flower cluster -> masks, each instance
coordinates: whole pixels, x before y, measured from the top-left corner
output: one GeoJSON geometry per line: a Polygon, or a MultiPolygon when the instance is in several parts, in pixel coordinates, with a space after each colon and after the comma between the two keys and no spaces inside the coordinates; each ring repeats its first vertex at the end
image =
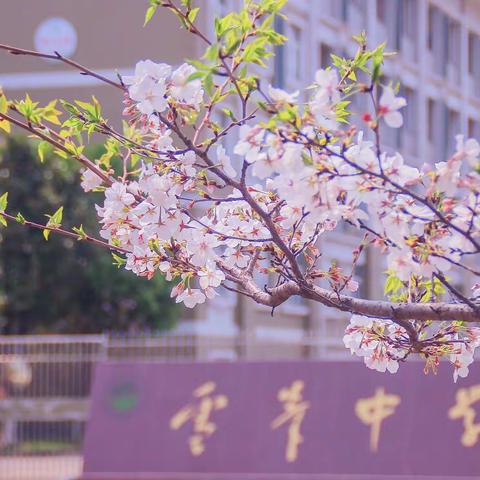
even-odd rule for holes
{"type": "Polygon", "coordinates": [[[200,80],[189,80],[192,75],[196,72],[195,68],[187,64],[182,64],[179,68],[172,72],[171,66],[164,64],[158,64],[148,60],[137,62],[134,76],[126,76],[122,79],[128,87],[129,98],[135,103],[135,107],[140,113],[148,116],[154,113],[162,113],[168,108],[169,104],[178,104],[196,109],[198,109],[203,99],[203,89],[200,80]]]}
{"type": "Polygon", "coordinates": [[[454,368],[453,376],[455,383],[459,377],[466,377],[468,373],[468,367],[474,360],[475,349],[480,346],[480,328],[464,326],[457,322],[446,326],[442,326],[432,335],[425,334],[423,339],[413,345],[408,333],[404,328],[389,321],[375,319],[359,315],[353,315],[347,328],[343,339],[345,346],[351,353],[363,357],[366,367],[382,372],[397,373],[399,366],[399,362],[405,360],[410,353],[418,353],[426,359],[426,370],[432,368],[435,372],[442,357],[448,357],[454,368]]]}
{"type": "MultiPolygon", "coordinates": [[[[62,207],[43,226],[7,212],[7,192],[0,197],[0,223],[15,221],[44,229],[45,238],[51,230],[112,249],[116,263],[145,278],[161,275],[174,283],[171,296],[191,309],[218,294],[221,288],[231,289],[273,309],[296,295],[354,314],[346,331],[345,345],[375,370],[395,372],[406,357],[414,353],[425,358],[427,370],[435,370],[441,358],[449,358],[454,366],[454,378],[465,376],[479,342],[478,328],[466,326],[480,319],[480,272],[477,259],[480,252],[480,143],[458,134],[453,156],[435,159],[436,164],[408,165],[400,153],[384,148],[384,130],[402,127],[406,102],[392,85],[383,83],[384,44],[370,50],[364,33],[352,37],[358,48],[352,59],[332,55],[333,67],[316,71],[313,83],[302,91],[289,92],[266,85],[257,73],[271,53],[287,39],[272,27],[284,1],[246,2],[243,10],[216,19],[213,36],[202,32],[195,19],[199,10],[186,2],[150,2],[146,23],[160,6],[173,12],[187,30],[208,45],[202,58],[176,68],[149,60],[139,61],[133,74],[114,81],[72,62],[84,74],[91,75],[124,92],[124,122],[121,132],[103,118],[98,101],[60,102],[70,117],[61,124],[54,101],[43,108],[27,96],[22,101],[8,101],[0,88],[0,128],[9,131],[11,122],[41,139],[37,150],[41,159],[49,142],[59,154],[75,158],[86,168],[80,182],[85,191],[103,192],[104,198],[97,207],[102,240],[87,235],[81,227],[66,231],[61,227],[62,207]],[[355,270],[362,255],[375,249],[386,263],[385,293],[389,302],[361,298],[355,270]],[[356,243],[349,268],[327,260],[322,249],[329,244],[329,232],[357,228],[350,240],[356,243]],[[94,165],[84,154],[84,143],[93,133],[107,136],[104,152],[94,165]],[[459,277],[473,284],[471,298],[455,282],[459,277]]],[[[14,54],[44,56],[39,53],[0,45],[14,54]]]]}
{"type": "MultiPolygon", "coordinates": [[[[219,287],[240,272],[261,270],[259,259],[270,258],[271,266],[265,270],[284,280],[294,279],[297,274],[284,254],[287,247],[294,258],[301,256],[308,261],[304,274],[308,281],[327,279],[332,290],[356,292],[359,284],[349,275],[339,275],[336,266],[320,272],[315,254],[318,238],[343,222],[367,231],[372,245],[386,255],[387,265],[411,300],[420,301],[428,292],[411,289],[412,282],[417,286],[461,264],[467,254],[479,252],[480,176],[478,172],[480,147],[476,141],[457,136],[457,152],[447,161],[418,168],[407,165],[399,153],[385,153],[363,132],[341,129],[338,116],[344,102],[338,73],[334,69],[317,71],[310,98],[294,121],[290,120],[298,95],[269,86],[268,94],[273,112],[280,119],[275,124],[239,122],[238,139],[233,149],[235,163],[218,140],[205,151],[189,145],[183,150],[175,148],[172,129],[188,108],[197,111],[202,107],[203,93],[201,82],[195,78],[193,66],[183,65],[172,73],[171,66],[146,61],[137,63],[134,76],[123,78],[128,87],[125,111],[155,157],[142,161],[138,177],[127,175],[106,188],[104,205],[98,208],[103,238],[125,251],[126,267],[138,275],[150,277],[158,272],[179,283],[171,291],[177,302],[193,307],[216,295],[219,287]]],[[[363,357],[368,367],[378,370],[396,372],[399,362],[412,352],[412,334],[393,322],[354,315],[344,340],[351,352],[363,357]]],[[[440,328],[433,337],[438,344],[425,341],[416,344],[414,353],[420,353],[429,361],[450,355],[457,377],[465,374],[478,338],[476,330],[456,326],[451,332],[440,328]]],[[[387,85],[380,96],[374,118],[369,117],[377,130],[383,123],[395,129],[402,125],[401,109],[407,104],[387,85]]],[[[102,182],[96,175],[86,172],[82,184],[86,191],[98,188],[102,182]]],[[[181,137],[181,128],[173,131],[181,137]]]]}
{"type": "Polygon", "coordinates": [[[370,368],[382,372],[397,373],[399,366],[398,361],[403,357],[401,345],[409,345],[407,332],[402,328],[391,322],[381,322],[375,319],[358,315],[353,315],[347,328],[343,339],[345,346],[352,353],[364,358],[364,363],[370,368]]]}

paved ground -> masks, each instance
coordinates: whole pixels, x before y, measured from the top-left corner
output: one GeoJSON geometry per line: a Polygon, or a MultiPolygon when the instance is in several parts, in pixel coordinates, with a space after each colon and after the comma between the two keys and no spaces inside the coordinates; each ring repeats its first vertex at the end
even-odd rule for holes
{"type": "Polygon", "coordinates": [[[0,457],[0,480],[72,480],[78,478],[82,469],[82,456],[69,456],[41,457],[0,457]]]}

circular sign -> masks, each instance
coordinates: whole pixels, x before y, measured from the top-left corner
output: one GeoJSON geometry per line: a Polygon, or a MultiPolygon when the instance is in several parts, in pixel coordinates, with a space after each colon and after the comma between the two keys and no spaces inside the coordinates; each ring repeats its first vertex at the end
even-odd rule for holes
{"type": "Polygon", "coordinates": [[[77,35],[74,26],[66,19],[58,17],[55,17],[44,20],[38,27],[35,33],[34,40],[35,49],[43,53],[52,54],[56,52],[65,57],[69,57],[74,54],[77,46],[77,35]]]}

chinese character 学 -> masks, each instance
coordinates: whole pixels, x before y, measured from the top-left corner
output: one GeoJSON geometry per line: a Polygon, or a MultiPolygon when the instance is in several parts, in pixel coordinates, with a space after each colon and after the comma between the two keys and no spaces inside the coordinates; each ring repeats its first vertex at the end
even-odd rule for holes
{"type": "Polygon", "coordinates": [[[294,462],[297,458],[299,445],[303,442],[303,438],[301,434],[301,425],[308,409],[310,405],[309,402],[303,401],[302,394],[304,386],[304,381],[297,380],[292,383],[290,387],[285,387],[280,389],[277,396],[278,400],[283,404],[283,412],[271,422],[271,428],[276,429],[285,424],[289,423],[287,436],[288,435],[285,457],[288,462],[294,462]]]}
{"type": "Polygon", "coordinates": [[[370,449],[373,453],[378,451],[378,447],[382,422],[388,417],[395,413],[395,409],[400,403],[400,398],[398,395],[390,394],[386,394],[384,388],[381,387],[376,389],[375,394],[373,397],[359,399],[355,405],[355,412],[357,416],[365,425],[370,426],[370,449]]]}
{"type": "Polygon", "coordinates": [[[203,384],[194,390],[193,395],[196,401],[189,404],[179,410],[170,420],[170,428],[174,430],[178,430],[190,420],[193,425],[193,431],[189,438],[189,447],[192,455],[197,456],[201,455],[205,450],[205,440],[209,437],[216,431],[216,425],[210,418],[214,411],[223,409],[228,406],[228,397],[221,394],[213,394],[216,388],[216,384],[210,381],[203,384]]]}
{"type": "Polygon", "coordinates": [[[461,440],[462,445],[469,447],[474,446],[478,441],[480,434],[480,422],[475,423],[476,412],[472,406],[474,404],[480,401],[480,385],[476,385],[469,388],[463,388],[458,390],[456,396],[456,404],[450,408],[448,414],[449,418],[453,420],[463,418],[464,431],[461,440]]]}

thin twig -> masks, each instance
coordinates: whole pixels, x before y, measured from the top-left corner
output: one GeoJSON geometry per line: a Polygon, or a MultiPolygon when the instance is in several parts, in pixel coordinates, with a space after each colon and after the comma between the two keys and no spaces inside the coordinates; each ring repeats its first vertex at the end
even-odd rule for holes
{"type": "Polygon", "coordinates": [[[125,88],[122,84],[109,79],[103,75],[99,74],[80,64],[63,56],[59,53],[49,54],[43,53],[36,51],[18,48],[16,47],[4,44],[0,44],[0,50],[4,50],[14,55],[24,55],[56,60],[62,62],[79,70],[81,74],[94,77],[125,92],[125,88]]]}

